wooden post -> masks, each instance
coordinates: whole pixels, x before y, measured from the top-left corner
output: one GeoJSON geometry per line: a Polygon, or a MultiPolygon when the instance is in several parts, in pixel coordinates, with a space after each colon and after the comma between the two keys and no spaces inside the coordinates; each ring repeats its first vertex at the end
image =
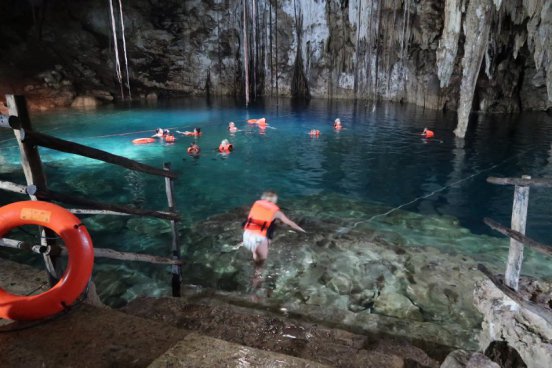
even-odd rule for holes
{"type": "MultiPolygon", "coordinates": [[[[13,129],[14,133],[17,140],[20,151],[20,158],[27,185],[34,185],[40,189],[47,190],[46,181],[46,177],[43,171],[40,155],[37,148],[22,141],[21,130],[13,129]]],[[[32,128],[28,112],[26,101],[24,96],[6,95],[6,99],[8,106],[10,115],[18,117],[19,123],[24,130],[32,132],[32,128]]],[[[55,258],[43,254],[43,257],[52,287],[58,280],[58,276],[56,271],[55,258]]],[[[55,243],[53,239],[57,236],[52,230],[48,229],[38,228],[42,245],[51,245],[55,243]]],[[[31,200],[37,200],[36,196],[30,195],[31,200]]]]}
{"type": "MultiPolygon", "coordinates": [[[[181,265],[171,265],[172,281],[172,293],[174,297],[181,297],[181,281],[182,269],[181,265]]],[[[173,260],[180,260],[180,253],[177,228],[175,219],[170,219],[172,238],[172,245],[171,247],[173,260]]],[[[169,177],[165,177],[165,186],[169,209],[169,212],[174,212],[175,208],[174,191],[174,184],[173,179],[169,177]]],[[[164,163],[163,169],[169,172],[171,167],[170,163],[164,163]]]]}
{"type": "MultiPolygon", "coordinates": [[[[515,188],[512,213],[511,226],[512,229],[522,234],[525,234],[526,222],[529,194],[529,186],[524,186],[516,185],[515,188]]],[[[523,258],[523,254],[524,244],[510,238],[510,245],[507,266],[505,276],[505,284],[516,291],[518,290],[519,280],[523,258]]],[[[521,179],[531,179],[531,177],[524,175],[521,179]]]]}

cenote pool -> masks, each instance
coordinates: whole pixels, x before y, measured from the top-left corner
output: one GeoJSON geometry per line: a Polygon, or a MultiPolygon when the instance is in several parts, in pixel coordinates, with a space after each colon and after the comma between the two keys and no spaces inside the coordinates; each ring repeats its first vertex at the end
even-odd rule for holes
{"type": "MultiPolygon", "coordinates": [[[[497,270],[503,269],[508,243],[488,230],[481,220],[486,216],[508,225],[511,211],[513,188],[486,184],[487,176],[521,176],[546,177],[552,175],[552,118],[544,113],[526,113],[514,116],[475,115],[464,142],[454,138],[455,115],[394,104],[379,104],[375,110],[361,102],[314,100],[307,105],[296,105],[285,99],[269,100],[246,109],[228,100],[182,99],[150,106],[108,107],[92,111],[61,111],[31,115],[36,130],[160,167],[163,162],[170,162],[180,176],[176,183],[177,208],[182,212],[183,253],[189,264],[184,270],[185,282],[241,293],[247,292],[250,255],[233,247],[240,242],[240,223],[248,206],[267,188],[280,193],[280,206],[310,232],[302,238],[283,229],[277,231],[299,247],[283,247],[286,238],[275,239],[267,267],[268,278],[273,278],[274,299],[285,305],[310,305],[347,310],[352,313],[371,312],[422,322],[446,321],[450,308],[436,297],[425,304],[412,285],[426,285],[419,281],[406,286],[398,266],[426,280],[449,276],[455,286],[464,282],[451,269],[470,260],[486,262],[497,270]],[[201,127],[204,134],[197,140],[203,152],[197,160],[186,155],[186,148],[195,139],[178,135],[175,144],[132,145],[131,140],[152,135],[156,127],[186,130],[201,127]],[[388,260],[379,252],[366,253],[364,239],[417,250],[405,260],[399,251],[388,260]],[[400,298],[387,297],[389,303],[377,305],[387,289],[394,295],[406,295],[420,311],[404,315],[400,298]],[[436,263],[436,274],[426,277],[419,273],[415,260],[436,263]],[[229,139],[236,149],[225,158],[215,151],[223,137],[229,139]],[[265,116],[271,126],[263,132],[245,120],[265,116]],[[426,126],[436,131],[436,139],[424,140],[418,135],[426,126]],[[331,122],[338,116],[346,129],[335,133],[331,122]],[[240,131],[231,136],[227,130],[228,121],[235,121],[240,131]],[[312,138],[306,133],[313,128],[321,131],[319,138],[312,138]],[[376,285],[373,280],[384,274],[384,285],[376,285]],[[399,211],[373,218],[403,204],[399,211]],[[379,293],[361,296],[367,289],[375,290],[379,293]],[[384,269],[386,262],[397,263],[384,269]]],[[[162,178],[140,174],[102,163],[41,148],[50,188],[102,200],[164,210],[167,205],[162,178]]],[[[170,246],[169,227],[163,221],[116,217],[88,217],[85,221],[97,246],[123,250],[168,255],[170,246]]],[[[98,260],[96,271],[99,292],[111,305],[120,305],[138,295],[169,295],[169,275],[167,268],[98,260]]],[[[552,192],[531,188],[527,235],[551,245],[552,192]]],[[[10,132],[0,131],[0,179],[25,183],[18,165],[18,152],[10,132]]],[[[528,251],[523,272],[548,279],[552,276],[552,262],[528,251]]],[[[457,300],[458,316],[466,315],[472,278],[466,278],[466,303],[457,300]]],[[[465,331],[478,326],[478,318],[459,317],[455,320],[465,331]]],[[[1,192],[1,204],[24,198],[1,192]]]]}

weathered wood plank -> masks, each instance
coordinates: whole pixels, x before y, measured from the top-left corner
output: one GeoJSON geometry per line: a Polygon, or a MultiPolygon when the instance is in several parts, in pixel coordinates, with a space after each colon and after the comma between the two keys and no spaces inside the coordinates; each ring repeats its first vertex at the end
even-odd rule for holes
{"type": "MultiPolygon", "coordinates": [[[[505,284],[517,291],[522,266],[524,245],[520,242],[514,239],[510,239],[510,245],[505,276],[505,284]]],[[[525,233],[529,195],[529,187],[517,185],[515,187],[511,223],[511,228],[523,234],[525,233]]],[[[522,179],[530,179],[530,176],[523,176],[522,179]]]]}
{"type": "Polygon", "coordinates": [[[524,299],[513,290],[502,282],[496,277],[482,264],[478,264],[478,270],[482,272],[495,286],[510,298],[524,308],[538,315],[544,319],[549,323],[552,324],[552,312],[548,309],[545,308],[540,305],[524,299]]]}
{"type": "Polygon", "coordinates": [[[23,194],[28,194],[27,191],[27,186],[22,185],[6,181],[0,181],[0,189],[16,193],[23,194]]]}
{"type": "Polygon", "coordinates": [[[486,181],[493,184],[502,185],[508,185],[529,186],[547,188],[552,188],[552,179],[546,178],[534,178],[534,179],[522,177],[523,178],[508,178],[488,177],[486,181]]]}
{"type": "Polygon", "coordinates": [[[552,245],[547,245],[536,241],[524,235],[519,232],[506,227],[495,221],[489,218],[484,218],[484,223],[488,225],[488,226],[504,235],[514,239],[519,242],[536,250],[542,253],[552,256],[552,245]]]}
{"type": "MultiPolygon", "coordinates": [[[[20,151],[20,160],[28,186],[35,186],[41,189],[47,189],[47,184],[46,177],[44,173],[40,156],[37,147],[22,141],[23,135],[23,131],[32,132],[32,127],[25,97],[20,95],[6,95],[6,100],[8,107],[10,116],[14,116],[20,129],[13,129],[20,151]]],[[[50,278],[50,283],[52,286],[57,283],[58,275],[55,258],[48,255],[43,255],[43,259],[50,278]]],[[[54,238],[55,234],[51,229],[39,227],[39,233],[41,237],[41,243],[44,245],[51,245],[55,242],[49,239],[54,238]]],[[[38,199],[35,195],[27,191],[32,201],[38,199]]]]}
{"type": "Polygon", "coordinates": [[[116,155],[97,149],[37,132],[30,131],[25,131],[24,138],[24,142],[68,153],[76,154],[82,156],[121,166],[132,170],[175,179],[177,176],[174,172],[163,170],[120,156],[116,155]]]}
{"type": "Polygon", "coordinates": [[[147,210],[120,205],[94,201],[87,199],[70,195],[68,195],[48,190],[44,191],[40,190],[36,192],[37,199],[46,200],[51,200],[79,206],[89,207],[96,210],[103,210],[126,213],[128,214],[140,216],[147,216],[170,220],[177,220],[181,217],[177,213],[147,210]]]}
{"type": "MultiPolygon", "coordinates": [[[[122,252],[106,248],[98,248],[94,247],[94,256],[98,258],[105,258],[129,261],[138,261],[156,264],[173,265],[182,265],[182,260],[174,260],[166,257],[128,252],[122,252]]],[[[0,238],[0,247],[5,247],[31,251],[40,254],[47,251],[47,247],[36,245],[34,246],[25,242],[7,238],[0,238]]],[[[50,246],[50,253],[53,254],[63,256],[67,256],[68,254],[67,248],[57,245],[50,246]]]]}

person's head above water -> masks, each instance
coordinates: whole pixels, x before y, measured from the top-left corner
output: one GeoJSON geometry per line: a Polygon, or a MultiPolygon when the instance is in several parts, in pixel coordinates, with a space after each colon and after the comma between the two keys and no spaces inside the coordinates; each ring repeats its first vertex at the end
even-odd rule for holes
{"type": "Polygon", "coordinates": [[[339,118],[336,118],[334,122],[334,124],[341,124],[341,122],[339,118]]]}
{"type": "Polygon", "coordinates": [[[278,195],[273,191],[266,191],[262,193],[261,198],[263,200],[269,201],[275,204],[277,203],[278,199],[278,195]]]}
{"type": "Polygon", "coordinates": [[[199,134],[201,134],[201,128],[196,128],[198,127],[194,128],[194,133],[199,134]]]}
{"type": "Polygon", "coordinates": [[[235,123],[234,122],[230,122],[229,125],[229,127],[235,127],[235,123]]]}

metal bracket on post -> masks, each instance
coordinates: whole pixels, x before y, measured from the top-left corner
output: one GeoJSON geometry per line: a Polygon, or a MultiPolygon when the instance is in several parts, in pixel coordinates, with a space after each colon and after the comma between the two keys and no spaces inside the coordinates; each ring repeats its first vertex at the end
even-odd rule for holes
{"type": "MultiPolygon", "coordinates": [[[[182,265],[171,265],[172,281],[171,280],[172,289],[172,293],[174,297],[181,297],[182,265]]],[[[170,220],[172,237],[171,254],[171,258],[174,260],[180,260],[179,236],[175,220],[170,220]]],[[[175,208],[174,189],[174,183],[173,178],[165,177],[165,186],[168,203],[169,211],[173,213],[175,208]]],[[[170,163],[163,163],[163,170],[170,171],[171,166],[170,163]]]]}

